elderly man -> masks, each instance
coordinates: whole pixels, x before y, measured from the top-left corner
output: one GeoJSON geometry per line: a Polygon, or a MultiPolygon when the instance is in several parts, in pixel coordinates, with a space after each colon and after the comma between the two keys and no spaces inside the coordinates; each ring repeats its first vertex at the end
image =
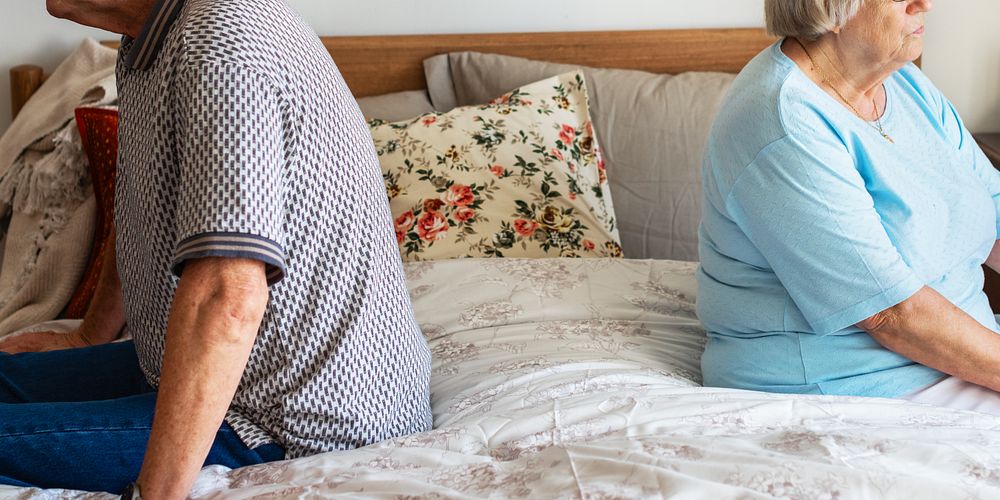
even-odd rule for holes
{"type": "Polygon", "coordinates": [[[413,318],[376,156],[358,108],[332,61],[312,30],[282,0],[48,0],[52,15],[124,34],[118,65],[121,125],[116,211],[116,255],[109,256],[98,294],[80,329],[72,334],[33,333],[0,344],[0,363],[0,484],[141,493],[144,498],[184,498],[203,464],[240,466],[359,446],[429,428],[429,351],[413,318]],[[124,326],[135,341],[112,343],[124,326]]]}

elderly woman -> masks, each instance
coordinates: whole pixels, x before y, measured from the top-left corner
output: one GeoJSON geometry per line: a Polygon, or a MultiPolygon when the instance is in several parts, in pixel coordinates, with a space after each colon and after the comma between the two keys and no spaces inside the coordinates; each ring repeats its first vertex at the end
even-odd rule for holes
{"type": "Polygon", "coordinates": [[[1000,269],[1000,247],[997,243],[1000,179],[948,101],[912,63],[921,54],[925,15],[932,7],[931,0],[765,0],[768,30],[784,38],[757,56],[737,78],[710,134],[703,171],[704,218],[700,231],[699,316],[710,333],[702,363],[706,385],[777,392],[895,397],[1000,414],[1000,329],[983,292],[982,263],[1000,269]]]}

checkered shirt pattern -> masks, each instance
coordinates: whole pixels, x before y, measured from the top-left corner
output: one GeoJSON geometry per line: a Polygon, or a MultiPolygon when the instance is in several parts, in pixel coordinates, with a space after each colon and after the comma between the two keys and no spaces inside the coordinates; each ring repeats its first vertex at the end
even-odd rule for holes
{"type": "Polygon", "coordinates": [[[273,442],[285,447],[287,458],[356,447],[431,428],[429,401],[430,354],[412,313],[377,157],[360,111],[323,45],[302,19],[282,0],[161,0],[138,39],[124,38],[117,69],[121,122],[115,210],[118,266],[123,289],[128,329],[133,336],[142,369],[153,386],[158,386],[170,306],[186,261],[206,256],[249,257],[266,263],[270,298],[252,353],[226,419],[250,448],[273,442]]]}

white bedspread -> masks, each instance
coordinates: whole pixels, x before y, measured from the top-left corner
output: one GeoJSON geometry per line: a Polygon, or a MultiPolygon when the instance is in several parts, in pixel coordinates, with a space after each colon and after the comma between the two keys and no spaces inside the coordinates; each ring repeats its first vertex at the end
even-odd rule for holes
{"type": "MultiPolygon", "coordinates": [[[[219,498],[345,496],[395,498],[480,498],[484,497],[587,498],[629,497],[842,499],[847,498],[1000,498],[1000,418],[891,400],[777,395],[699,387],[698,360],[705,339],[694,315],[694,264],[665,261],[580,260],[496,260],[446,261],[406,265],[415,309],[434,354],[432,385],[435,430],[360,449],[229,471],[219,466],[204,469],[193,492],[194,497],[219,498]]],[[[0,495],[38,498],[70,492],[0,489],[0,495]]]]}

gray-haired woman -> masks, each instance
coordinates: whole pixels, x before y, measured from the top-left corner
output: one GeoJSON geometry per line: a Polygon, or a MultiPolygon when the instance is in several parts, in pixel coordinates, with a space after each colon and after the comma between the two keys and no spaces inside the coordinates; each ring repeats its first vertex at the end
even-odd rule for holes
{"type": "Polygon", "coordinates": [[[703,171],[704,217],[700,232],[699,315],[711,335],[702,361],[706,385],[784,392],[900,397],[1000,414],[1000,329],[982,290],[982,263],[1000,269],[1000,247],[997,243],[1000,179],[947,100],[912,63],[922,52],[925,14],[933,8],[931,0],[765,0],[769,31],[784,38],[754,59],[737,78],[710,135],[703,171]]]}

